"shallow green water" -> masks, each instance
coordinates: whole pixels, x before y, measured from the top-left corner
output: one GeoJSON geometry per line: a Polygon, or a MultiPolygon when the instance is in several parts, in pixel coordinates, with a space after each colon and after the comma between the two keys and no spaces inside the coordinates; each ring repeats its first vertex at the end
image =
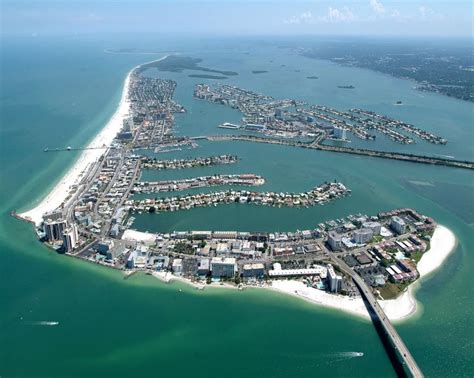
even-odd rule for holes
{"type": "MultiPolygon", "coordinates": [[[[121,273],[54,254],[36,242],[30,226],[9,216],[11,209],[27,208],[45,194],[74,161],[74,153],[43,154],[43,147],[84,145],[116,109],[125,73],[135,65],[153,58],[149,55],[105,54],[103,48],[126,47],[129,42],[119,38],[104,40],[8,40],[2,50],[1,126],[0,277],[0,377],[173,375],[178,376],[310,376],[327,374],[381,377],[395,374],[371,323],[272,292],[215,290],[198,291],[178,284],[166,285],[149,276],[137,275],[125,281],[121,273]],[[58,321],[60,326],[41,326],[37,321],[58,321]],[[348,352],[364,352],[363,358],[348,352]]],[[[454,230],[460,244],[441,270],[423,282],[416,295],[424,308],[420,315],[396,326],[426,376],[471,375],[474,370],[472,352],[474,336],[471,325],[474,294],[470,289],[473,270],[473,173],[465,170],[434,167],[259,144],[202,142],[198,149],[161,155],[169,158],[234,153],[242,158],[236,165],[189,170],[146,173],[149,178],[186,177],[210,173],[256,172],[268,180],[259,190],[304,191],[326,180],[339,179],[353,190],[351,196],[328,205],[306,209],[292,209],[237,205],[137,217],[135,225],[137,229],[162,231],[192,229],[285,230],[305,229],[325,220],[359,212],[372,214],[395,207],[413,206],[454,230]]],[[[292,55],[287,51],[244,41],[199,42],[143,40],[142,45],[154,48],[179,50],[204,59],[203,66],[240,72],[226,82],[279,97],[293,97],[341,108],[358,106],[386,113],[440,133],[451,141],[445,148],[420,142],[409,149],[473,159],[472,130],[473,105],[440,96],[413,91],[412,83],[357,69],[345,68],[292,55]],[[350,83],[357,87],[354,91],[337,90],[337,85],[350,83]],[[397,107],[391,105],[400,98],[407,106],[397,107]],[[263,75],[253,75],[251,70],[269,70],[263,75]],[[320,76],[318,80],[305,79],[311,75],[320,76]]],[[[184,135],[216,134],[219,122],[240,120],[239,112],[192,99],[192,87],[203,79],[189,78],[187,72],[161,74],[179,81],[176,98],[189,112],[177,118],[178,132],[184,135]]],[[[405,148],[387,141],[380,148],[405,148]]]]}

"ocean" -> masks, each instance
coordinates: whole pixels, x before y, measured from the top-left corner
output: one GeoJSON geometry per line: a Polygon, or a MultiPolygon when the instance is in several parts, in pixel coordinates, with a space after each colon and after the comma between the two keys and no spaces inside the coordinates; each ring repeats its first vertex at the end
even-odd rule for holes
{"type": "MultiPolygon", "coordinates": [[[[113,114],[120,98],[124,76],[134,66],[172,52],[203,59],[201,66],[239,72],[225,82],[279,98],[293,98],[342,109],[359,107],[387,114],[440,134],[450,142],[444,147],[421,142],[410,146],[399,145],[379,136],[376,143],[354,140],[351,145],[438,155],[474,160],[473,129],[473,104],[413,89],[414,83],[370,71],[302,57],[291,50],[280,48],[278,42],[251,38],[211,40],[142,37],[139,42],[123,36],[54,38],[41,36],[36,38],[5,38],[2,46],[0,133],[0,292],[0,377],[127,376],[134,375],[302,377],[327,374],[362,376],[392,376],[396,375],[371,322],[273,292],[256,289],[241,291],[218,289],[199,291],[179,283],[165,284],[152,277],[138,274],[124,281],[122,273],[53,253],[37,242],[31,226],[10,216],[11,210],[26,210],[42,199],[77,158],[76,152],[43,153],[44,147],[85,146],[113,114]],[[103,50],[138,47],[135,53],[110,53],[103,50]],[[337,85],[355,85],[354,90],[337,89],[337,85]],[[254,69],[269,72],[253,75],[254,69]],[[400,99],[404,105],[393,106],[400,99]],[[318,80],[306,79],[315,74],[318,80]]],[[[165,172],[146,172],[143,179],[189,177],[212,173],[255,173],[264,176],[267,182],[257,190],[293,192],[305,191],[325,181],[337,179],[353,190],[351,196],[326,205],[305,209],[263,207],[237,204],[164,214],[138,215],[133,227],[139,230],[164,231],[195,229],[246,230],[293,230],[310,228],[323,221],[356,213],[371,214],[399,207],[413,207],[454,231],[459,245],[441,269],[423,281],[416,294],[421,310],[416,316],[395,326],[426,376],[471,375],[474,370],[472,323],[474,251],[474,176],[472,171],[243,142],[199,142],[199,148],[159,155],[165,158],[202,156],[225,153],[237,154],[241,159],[235,165],[165,172]]],[[[183,135],[205,135],[230,132],[216,127],[224,121],[238,122],[241,116],[238,111],[192,98],[195,83],[216,81],[188,77],[191,71],[177,73],[149,70],[146,74],[176,80],[178,84],[175,99],[187,109],[187,113],[176,117],[176,133],[183,135]]]]}

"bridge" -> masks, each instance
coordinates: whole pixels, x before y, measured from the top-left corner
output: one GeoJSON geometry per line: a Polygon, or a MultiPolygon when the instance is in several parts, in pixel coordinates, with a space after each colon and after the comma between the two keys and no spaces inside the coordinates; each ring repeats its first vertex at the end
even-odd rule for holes
{"type": "MultiPolygon", "coordinates": [[[[406,153],[383,151],[327,145],[321,144],[323,138],[320,136],[316,137],[313,141],[309,142],[265,137],[248,135],[216,135],[214,136],[207,136],[206,139],[210,141],[228,141],[232,140],[253,142],[273,144],[312,149],[326,151],[381,158],[403,161],[425,164],[447,166],[474,170],[474,162],[436,157],[418,155],[406,153]]],[[[200,139],[204,139],[201,135],[200,139]]]]}
{"type": "Polygon", "coordinates": [[[404,371],[407,370],[412,377],[423,377],[423,374],[417,364],[407,347],[393,326],[369,288],[365,281],[342,260],[334,255],[331,255],[331,258],[338,267],[345,273],[352,278],[359,289],[361,294],[365,299],[366,306],[367,306],[374,322],[378,322],[382,329],[386,338],[390,341],[390,344],[396,353],[398,360],[401,364],[404,371]]]}

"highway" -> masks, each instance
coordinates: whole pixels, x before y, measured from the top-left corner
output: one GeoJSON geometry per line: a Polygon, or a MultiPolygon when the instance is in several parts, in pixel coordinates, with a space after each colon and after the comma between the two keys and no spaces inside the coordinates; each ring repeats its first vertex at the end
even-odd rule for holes
{"type": "Polygon", "coordinates": [[[356,273],[342,260],[333,255],[330,255],[331,259],[341,270],[352,278],[369,305],[372,312],[376,315],[377,319],[383,327],[386,334],[390,340],[392,345],[395,349],[405,368],[408,370],[412,377],[423,377],[423,374],[417,364],[407,347],[393,326],[369,288],[363,279],[356,273]]]}

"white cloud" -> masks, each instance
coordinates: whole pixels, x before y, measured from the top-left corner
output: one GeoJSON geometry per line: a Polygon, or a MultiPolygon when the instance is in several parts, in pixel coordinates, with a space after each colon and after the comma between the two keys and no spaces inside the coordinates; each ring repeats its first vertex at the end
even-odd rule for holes
{"type": "Polygon", "coordinates": [[[370,5],[372,9],[375,13],[379,15],[383,15],[385,12],[386,11],[384,6],[380,1],[376,0],[370,0],[370,5]]]}
{"type": "Polygon", "coordinates": [[[341,8],[334,8],[330,7],[329,6],[327,15],[321,18],[322,21],[334,23],[341,22],[350,22],[356,20],[357,17],[354,14],[348,7],[345,6],[341,8]]]}
{"type": "Polygon", "coordinates": [[[436,12],[432,9],[428,7],[424,6],[423,6],[418,7],[420,19],[423,21],[440,21],[444,20],[444,15],[440,13],[436,12]]]}
{"type": "Polygon", "coordinates": [[[433,11],[429,8],[424,6],[420,6],[419,9],[420,14],[422,19],[426,19],[427,17],[433,13],[433,11]]]}
{"type": "Polygon", "coordinates": [[[302,12],[301,14],[292,17],[283,21],[286,24],[303,24],[301,23],[309,24],[314,22],[314,18],[311,12],[309,11],[305,11],[307,12],[302,12]]]}

